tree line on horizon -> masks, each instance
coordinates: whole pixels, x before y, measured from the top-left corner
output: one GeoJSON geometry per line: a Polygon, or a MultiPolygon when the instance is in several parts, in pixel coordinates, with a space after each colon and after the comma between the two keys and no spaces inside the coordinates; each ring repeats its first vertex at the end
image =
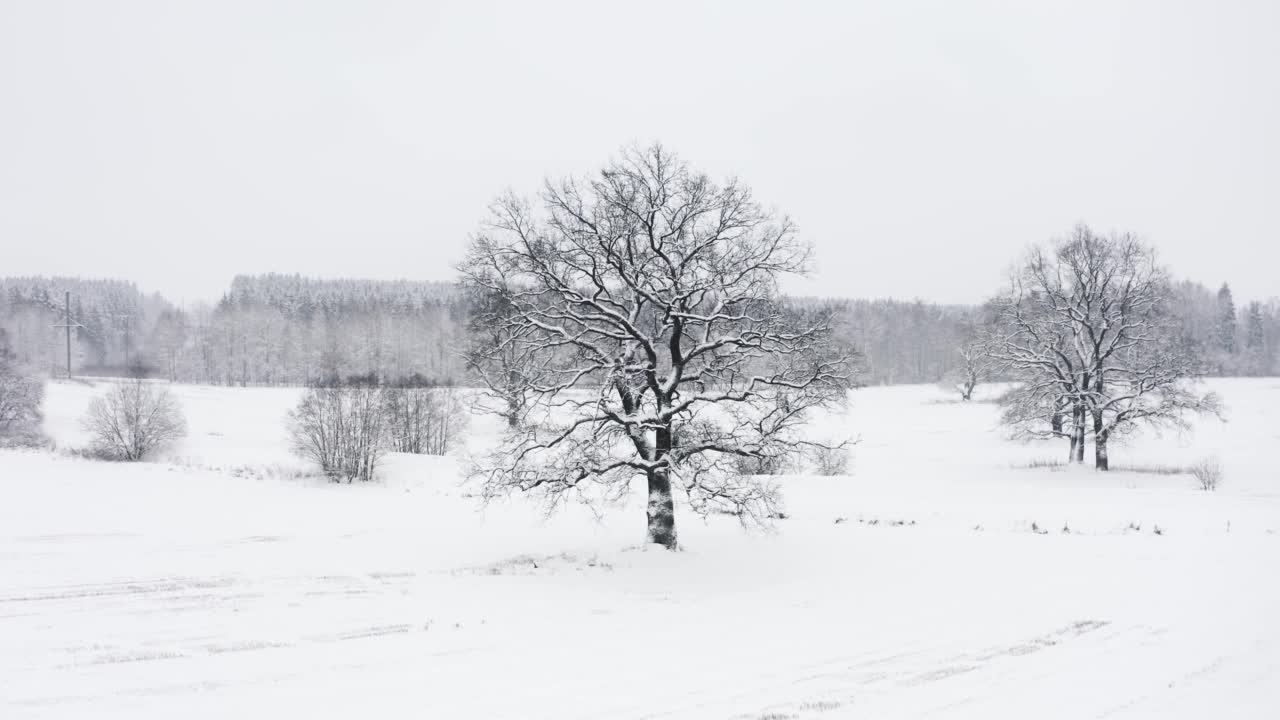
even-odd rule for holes
{"type": "MultiPolygon", "coordinates": [[[[238,276],[217,303],[180,307],[125,280],[54,277],[0,277],[0,325],[13,360],[56,378],[66,374],[64,292],[71,292],[72,370],[76,375],[103,376],[139,375],[181,382],[235,386],[307,385],[326,378],[377,378],[390,383],[414,380],[424,385],[475,384],[458,352],[467,345],[472,304],[452,283],[309,278],[297,275],[238,276]]],[[[832,309],[836,336],[859,351],[859,383],[870,385],[945,383],[964,375],[963,345],[986,311],[983,306],[940,304],[914,300],[796,297],[795,305],[832,309]]],[[[1215,290],[1188,279],[1172,283],[1170,303],[1183,337],[1197,348],[1207,376],[1280,376],[1280,297],[1237,304],[1228,283],[1215,290]]]]}
{"type": "Polygon", "coordinates": [[[450,283],[307,278],[297,275],[270,274],[235,277],[229,290],[215,303],[178,307],[158,295],[144,295],[132,283],[64,278],[0,278],[0,324],[18,361],[56,378],[66,374],[63,292],[72,292],[72,372],[77,375],[154,377],[182,382],[236,386],[307,385],[328,378],[358,376],[394,381],[414,379],[424,384],[455,384],[462,378],[462,364],[453,349],[461,342],[466,313],[461,297],[450,283]]]}

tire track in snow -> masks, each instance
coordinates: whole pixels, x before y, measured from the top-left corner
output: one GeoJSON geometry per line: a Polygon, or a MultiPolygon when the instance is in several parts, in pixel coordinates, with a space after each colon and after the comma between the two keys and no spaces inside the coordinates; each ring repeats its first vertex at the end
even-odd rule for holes
{"type": "MultiPolygon", "coordinates": [[[[757,720],[771,717],[803,719],[858,705],[871,694],[881,697],[901,692],[911,692],[962,675],[983,671],[1003,660],[1021,660],[1094,634],[1105,643],[1116,636],[1096,634],[1111,624],[1106,620],[1081,620],[1021,641],[961,654],[943,654],[936,648],[839,658],[816,664],[770,674],[751,683],[752,690],[728,694],[704,691],[676,707],[630,715],[634,720],[657,720],[661,718],[693,718],[728,717],[734,720],[757,720]],[[774,702],[761,701],[770,696],[804,695],[803,699],[774,702]],[[744,712],[731,710],[754,705],[756,709],[744,712]],[[825,686],[798,692],[803,685],[825,686]]],[[[977,699],[968,697],[955,700],[953,706],[966,705],[977,699]]]]}
{"type": "Polygon", "coordinates": [[[227,577],[201,578],[178,577],[149,580],[127,580],[108,583],[80,584],[34,588],[23,594],[0,596],[0,604],[38,602],[53,602],[67,600],[80,600],[118,596],[147,595],[178,593],[192,589],[205,590],[226,588],[235,584],[237,580],[227,577]]]}

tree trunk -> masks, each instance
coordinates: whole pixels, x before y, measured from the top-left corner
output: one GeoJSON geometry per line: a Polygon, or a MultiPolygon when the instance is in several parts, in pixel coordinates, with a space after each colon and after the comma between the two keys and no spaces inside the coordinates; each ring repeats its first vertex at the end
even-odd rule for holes
{"type": "MultiPolygon", "coordinates": [[[[1095,438],[1095,469],[1101,471],[1107,471],[1109,467],[1107,449],[1108,433],[1104,426],[1104,416],[1101,408],[1096,408],[1092,411],[1093,419],[1093,426],[1095,438]]],[[[1106,397],[1105,390],[1104,372],[1100,369],[1095,373],[1095,390],[1097,397],[1102,398],[1106,397]]]]}
{"type": "Polygon", "coordinates": [[[1072,444],[1071,449],[1073,462],[1082,463],[1084,458],[1085,444],[1085,408],[1081,405],[1076,405],[1073,410],[1072,444]]]}
{"type": "MultiPolygon", "coordinates": [[[[1056,409],[1050,416],[1051,429],[1055,437],[1059,437],[1063,435],[1064,421],[1062,412],[1056,409]]],[[[1074,434],[1070,437],[1068,461],[1070,462],[1074,455],[1075,439],[1074,434]]]]}
{"type": "Polygon", "coordinates": [[[659,544],[671,550],[676,550],[677,540],[674,515],[674,506],[668,470],[664,468],[648,472],[648,498],[647,515],[648,521],[647,542],[659,544]]]}
{"type": "Polygon", "coordinates": [[[1101,471],[1105,471],[1109,470],[1108,448],[1107,446],[1109,433],[1103,428],[1103,418],[1101,412],[1094,412],[1095,454],[1095,469],[1101,471]]]}
{"type": "MultiPolygon", "coordinates": [[[[662,545],[671,551],[677,549],[677,537],[675,528],[674,505],[670,482],[669,467],[662,466],[648,472],[648,498],[647,513],[648,521],[647,542],[662,545]]],[[[655,430],[652,459],[661,460],[669,454],[672,448],[672,431],[669,425],[655,430]]]]}

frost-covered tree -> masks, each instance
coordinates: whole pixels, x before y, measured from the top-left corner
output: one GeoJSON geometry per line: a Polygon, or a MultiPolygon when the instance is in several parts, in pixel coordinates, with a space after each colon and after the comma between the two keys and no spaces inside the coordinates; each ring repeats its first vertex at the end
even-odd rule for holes
{"type": "Polygon", "coordinates": [[[1245,328],[1245,349],[1247,370],[1250,375],[1266,375],[1272,363],[1271,350],[1267,341],[1266,322],[1262,306],[1260,302],[1251,302],[1248,306],[1246,313],[1245,328]]]}
{"type": "Polygon", "coordinates": [[[1003,321],[992,355],[1015,371],[1022,381],[1009,406],[1022,409],[1006,414],[1006,420],[1018,424],[1032,421],[1025,408],[1038,408],[1050,413],[1059,407],[1069,407],[1073,460],[1082,461],[1086,433],[1094,437],[1096,469],[1109,469],[1109,440],[1140,425],[1185,425],[1188,414],[1219,412],[1217,397],[1196,392],[1192,384],[1202,373],[1203,362],[1181,336],[1168,306],[1172,294],[1167,271],[1158,264],[1153,250],[1131,234],[1101,236],[1079,225],[1070,236],[1055,243],[1051,250],[1034,249],[1012,279],[1010,291],[995,301],[1003,321]]]}
{"type": "Polygon", "coordinates": [[[1255,349],[1263,347],[1265,343],[1264,323],[1261,303],[1255,301],[1249,304],[1246,313],[1246,338],[1245,345],[1246,349],[1255,349]]]}
{"type": "Polygon", "coordinates": [[[12,350],[5,330],[0,327],[0,444],[25,444],[38,438],[44,387],[43,379],[18,362],[16,355],[12,350]]]}
{"type": "Polygon", "coordinates": [[[157,319],[147,342],[151,363],[162,370],[164,376],[172,382],[177,382],[183,369],[183,357],[188,341],[187,315],[180,310],[167,309],[162,311],[157,319]]]}
{"type": "Polygon", "coordinates": [[[675,549],[677,543],[673,490],[682,489],[696,512],[720,509],[760,521],[775,511],[776,489],[765,477],[743,475],[736,460],[794,456],[808,444],[800,429],[814,409],[842,402],[850,383],[848,356],[832,347],[829,313],[799,314],[779,298],[777,279],[807,269],[809,249],[798,241],[792,223],[765,210],[737,180],[720,184],[694,171],[661,146],[629,150],[594,177],[550,182],[533,203],[508,194],[495,202],[484,230],[474,237],[460,271],[469,290],[493,294],[511,309],[491,319],[503,325],[504,335],[526,337],[544,373],[534,385],[525,423],[471,469],[489,495],[514,491],[540,492],[552,503],[602,490],[607,498],[620,498],[637,477],[648,483],[647,540],[675,549]]]}
{"type": "Polygon", "coordinates": [[[982,383],[990,379],[993,370],[990,350],[987,346],[989,334],[979,327],[970,324],[965,330],[955,350],[957,361],[955,366],[944,375],[944,385],[949,389],[959,394],[962,401],[967,402],[971,400],[975,390],[982,383]]]}
{"type": "Polygon", "coordinates": [[[1229,355],[1236,353],[1237,321],[1236,310],[1232,293],[1228,284],[1224,283],[1217,293],[1218,315],[1216,327],[1218,348],[1223,352],[1229,355]]]}

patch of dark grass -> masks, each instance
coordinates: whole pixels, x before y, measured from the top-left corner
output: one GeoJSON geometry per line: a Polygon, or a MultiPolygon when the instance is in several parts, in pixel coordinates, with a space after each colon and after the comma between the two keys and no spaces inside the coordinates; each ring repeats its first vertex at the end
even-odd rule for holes
{"type": "Polygon", "coordinates": [[[1116,472],[1130,472],[1135,473],[1168,476],[1191,474],[1191,468],[1186,466],[1155,464],[1137,464],[1133,465],[1121,464],[1112,464],[1110,470],[1116,472]]]}
{"type": "Polygon", "coordinates": [[[1068,467],[1068,463],[1058,460],[1037,459],[1024,463],[1016,463],[1009,466],[1013,469],[1034,469],[1032,470],[1046,469],[1052,471],[1060,471],[1064,470],[1068,467]]]}

